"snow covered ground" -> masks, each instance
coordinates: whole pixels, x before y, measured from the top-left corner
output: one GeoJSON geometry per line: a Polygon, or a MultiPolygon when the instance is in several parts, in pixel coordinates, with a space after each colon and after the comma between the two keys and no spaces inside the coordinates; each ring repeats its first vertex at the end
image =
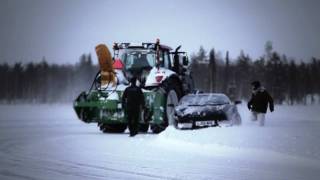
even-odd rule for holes
{"type": "Polygon", "coordinates": [[[189,130],[181,131],[170,127],[159,135],[150,134],[140,134],[133,138],[128,137],[128,133],[122,134],[104,134],[99,131],[95,124],[85,124],[77,119],[70,104],[62,105],[19,105],[15,106],[5,105],[0,106],[0,180],[23,179],[29,180],[64,179],[156,179],[216,179],[245,180],[249,179],[270,180],[281,179],[299,180],[303,179],[316,180],[320,179],[320,106],[276,106],[276,112],[267,114],[266,127],[260,127],[255,123],[248,121],[249,113],[243,104],[239,108],[243,121],[243,125],[239,127],[208,128],[197,130],[189,130]]]}

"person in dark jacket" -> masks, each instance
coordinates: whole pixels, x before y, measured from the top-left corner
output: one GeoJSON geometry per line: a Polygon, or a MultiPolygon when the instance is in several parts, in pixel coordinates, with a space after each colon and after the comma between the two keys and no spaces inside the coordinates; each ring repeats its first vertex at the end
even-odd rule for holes
{"type": "Polygon", "coordinates": [[[141,89],[141,88],[136,85],[136,79],[137,78],[133,77],[130,82],[132,84],[126,88],[123,94],[122,99],[122,104],[125,110],[126,116],[128,121],[128,125],[131,137],[136,135],[138,132],[139,119],[141,111],[141,107],[144,107],[145,104],[144,99],[143,93],[141,89]]]}
{"type": "Polygon", "coordinates": [[[251,83],[252,87],[252,95],[250,100],[248,103],[248,109],[251,110],[252,114],[252,120],[254,121],[258,120],[260,124],[260,126],[264,126],[265,119],[265,115],[267,111],[268,105],[271,112],[275,111],[274,110],[273,98],[270,95],[261,85],[259,81],[255,81],[251,83]]]}

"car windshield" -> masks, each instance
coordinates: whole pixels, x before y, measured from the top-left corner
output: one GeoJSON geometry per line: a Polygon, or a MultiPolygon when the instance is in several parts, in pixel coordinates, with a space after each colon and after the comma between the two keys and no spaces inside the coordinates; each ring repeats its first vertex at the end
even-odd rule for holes
{"type": "Polygon", "coordinates": [[[229,104],[230,102],[230,100],[226,95],[222,94],[195,94],[193,95],[188,95],[182,98],[180,102],[180,104],[184,104],[190,106],[195,106],[212,105],[216,105],[229,104]]]}
{"type": "Polygon", "coordinates": [[[156,65],[156,55],[154,50],[145,49],[147,50],[141,49],[126,49],[121,55],[121,59],[123,60],[125,67],[125,69],[130,69],[143,68],[152,67],[156,65]]]}

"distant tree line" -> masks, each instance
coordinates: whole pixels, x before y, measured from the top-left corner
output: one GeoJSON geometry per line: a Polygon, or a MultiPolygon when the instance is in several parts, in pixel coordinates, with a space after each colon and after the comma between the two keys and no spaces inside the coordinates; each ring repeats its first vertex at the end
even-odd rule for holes
{"type": "Polygon", "coordinates": [[[242,99],[247,100],[251,95],[251,87],[250,83],[255,80],[259,80],[274,98],[275,102],[279,104],[285,103],[288,104],[307,104],[320,103],[320,82],[320,60],[314,57],[306,61],[301,61],[299,62],[295,59],[289,58],[285,55],[281,55],[277,52],[273,50],[271,42],[267,42],[265,46],[265,54],[258,59],[254,59],[242,51],[236,59],[230,60],[228,51],[224,57],[213,49],[211,49],[208,54],[202,46],[197,53],[192,55],[191,60],[191,69],[194,75],[195,84],[198,89],[207,92],[220,92],[228,94],[233,100],[242,99]]]}
{"type": "MultiPolygon", "coordinates": [[[[264,86],[274,98],[276,103],[299,104],[320,103],[320,59],[312,58],[306,61],[298,61],[285,55],[281,55],[277,52],[273,50],[271,42],[267,42],[265,48],[265,54],[257,59],[253,59],[247,54],[241,51],[237,58],[230,59],[228,51],[225,55],[212,49],[207,53],[203,47],[200,47],[199,51],[191,56],[191,64],[190,68],[193,73],[196,88],[205,92],[219,92],[226,93],[233,100],[247,100],[251,94],[251,88],[250,83],[255,80],[260,80],[264,86]]],[[[70,102],[75,99],[80,92],[84,90],[88,90],[95,75],[99,70],[98,66],[93,64],[92,59],[90,54],[83,54],[77,63],[68,65],[48,64],[44,57],[40,63],[33,63],[31,62],[26,64],[18,63],[11,65],[5,63],[0,65],[0,102],[5,103],[41,103],[70,102]]]]}
{"type": "Polygon", "coordinates": [[[89,90],[90,84],[99,68],[92,63],[91,55],[85,55],[85,54],[80,57],[79,62],[74,65],[68,65],[48,64],[44,57],[40,63],[33,63],[31,62],[26,64],[16,63],[14,65],[0,64],[0,80],[1,84],[0,89],[0,101],[3,103],[25,103],[23,102],[32,103],[42,103],[65,102],[70,102],[83,90],[89,90]]]}

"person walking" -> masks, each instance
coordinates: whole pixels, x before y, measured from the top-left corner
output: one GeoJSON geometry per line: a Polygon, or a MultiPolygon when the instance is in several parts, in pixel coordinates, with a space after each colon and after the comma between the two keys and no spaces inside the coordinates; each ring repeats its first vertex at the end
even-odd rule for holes
{"type": "Polygon", "coordinates": [[[145,106],[145,103],[143,93],[141,88],[136,85],[136,77],[132,77],[130,81],[131,84],[125,90],[123,94],[122,100],[122,104],[124,108],[126,116],[128,121],[128,125],[130,133],[130,137],[132,137],[139,133],[138,132],[139,119],[141,111],[141,108],[145,106]]]}
{"type": "Polygon", "coordinates": [[[262,87],[260,82],[258,81],[254,81],[251,83],[252,87],[252,95],[250,100],[247,105],[249,110],[251,110],[252,116],[251,120],[253,121],[257,121],[258,119],[260,127],[261,126],[264,126],[265,122],[265,115],[267,112],[268,104],[269,106],[270,112],[273,112],[274,110],[274,106],[273,99],[270,95],[265,89],[266,88],[262,87]]]}

